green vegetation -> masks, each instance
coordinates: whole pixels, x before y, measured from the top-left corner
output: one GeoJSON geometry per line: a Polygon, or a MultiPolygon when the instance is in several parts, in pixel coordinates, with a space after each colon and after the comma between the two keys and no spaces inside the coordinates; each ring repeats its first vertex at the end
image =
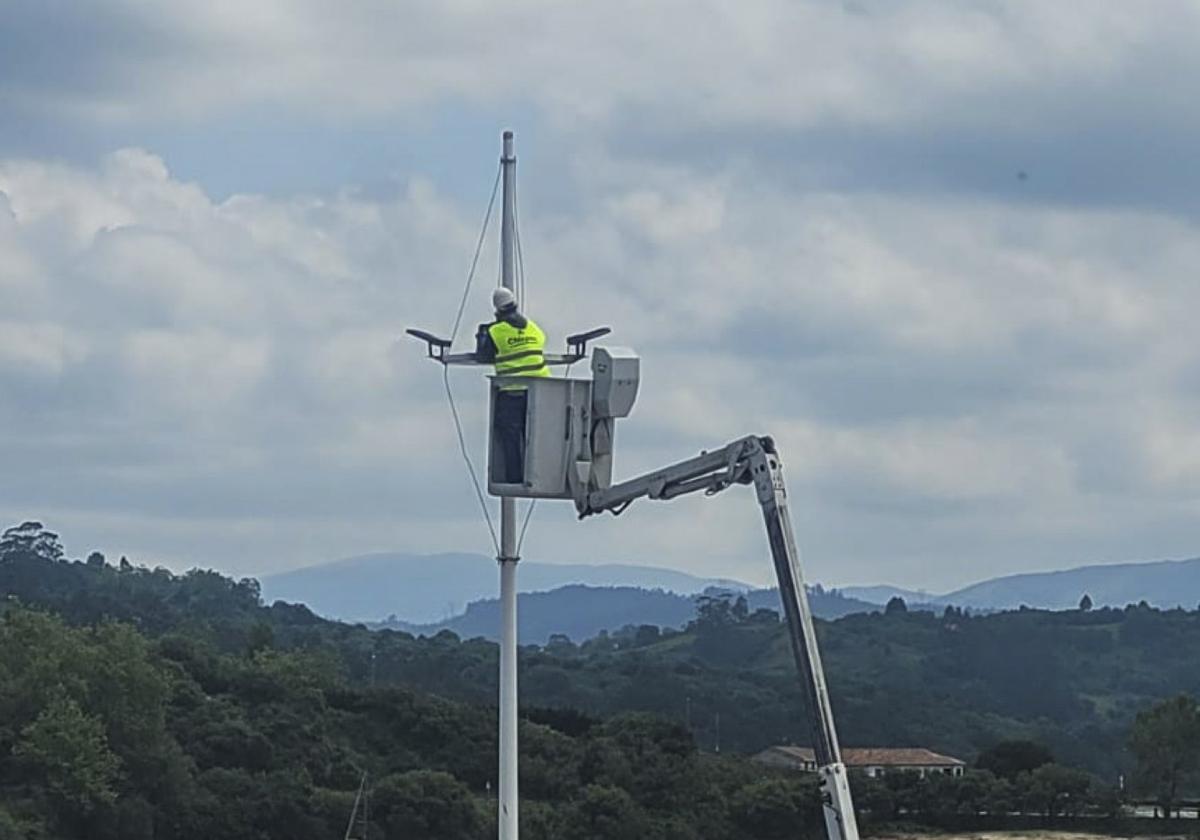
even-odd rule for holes
{"type": "Polygon", "coordinates": [[[1041,767],[1053,762],[1053,756],[1045,746],[1028,740],[1012,740],[1000,742],[983,751],[976,760],[976,767],[993,773],[996,777],[1013,781],[1023,773],[1031,773],[1041,767]]]}
{"type": "MultiPolygon", "coordinates": [[[[547,644],[552,636],[565,635],[575,639],[591,638],[603,632],[611,633],[625,626],[655,626],[678,629],[683,627],[696,616],[696,597],[626,586],[564,585],[549,591],[520,593],[518,597],[518,617],[519,637],[526,643],[547,644]]],[[[386,621],[371,623],[372,628],[406,631],[418,635],[432,635],[447,629],[462,637],[480,636],[496,640],[499,634],[500,611],[498,598],[470,602],[463,614],[436,623],[417,625],[402,621],[391,615],[386,621]]],[[[836,591],[826,591],[818,584],[808,589],[809,604],[815,617],[834,619],[853,613],[874,611],[876,607],[865,602],[845,597],[836,591]]],[[[761,589],[745,592],[747,609],[776,607],[780,601],[777,590],[761,589]]],[[[729,591],[710,587],[702,597],[729,591]]]]}
{"type": "Polygon", "coordinates": [[[1165,815],[1171,815],[1178,805],[1184,788],[1195,784],[1200,773],[1200,710],[1195,699],[1186,695],[1180,695],[1139,713],[1133,726],[1130,742],[1138,764],[1138,785],[1143,792],[1152,796],[1165,815]]]}
{"type": "MultiPolygon", "coordinates": [[[[1140,605],[1122,609],[1052,612],[1028,610],[979,617],[948,608],[940,615],[895,607],[885,614],[860,614],[817,625],[843,743],[853,746],[924,746],[969,760],[1001,740],[1029,739],[1045,745],[1065,764],[1081,767],[1113,783],[1134,768],[1126,736],[1137,712],[1168,696],[1200,693],[1200,612],[1179,610],[1161,611],[1140,605]]],[[[733,605],[705,605],[687,632],[654,634],[637,628],[574,646],[560,640],[524,657],[528,696],[543,705],[565,705],[602,716],[625,708],[649,711],[691,723],[698,742],[709,749],[716,745],[716,715],[720,716],[721,747],[752,752],[774,743],[808,742],[791,653],[783,629],[769,612],[737,616],[733,605]]]]}
{"type": "MultiPolygon", "coordinates": [[[[487,790],[495,771],[495,717],[487,711],[394,687],[350,687],[321,655],[265,649],[239,656],[218,654],[204,642],[169,633],[152,642],[125,624],[73,628],[45,613],[9,607],[0,630],[0,830],[36,838],[328,838],[345,826],[361,770],[373,774],[372,824],[380,836],[475,839],[495,834],[487,790]]],[[[643,714],[588,722],[574,735],[527,720],[522,727],[522,792],[527,799],[526,834],[532,838],[759,837],[732,824],[740,808],[754,808],[761,772],[747,761],[700,755],[683,727],[643,714]]],[[[785,780],[796,801],[811,811],[811,793],[802,780],[785,780]]],[[[806,811],[783,810],[777,817],[803,829],[806,811]]]]}
{"type": "MultiPolygon", "coordinates": [[[[442,633],[427,639],[322,620],[300,605],[260,605],[257,583],[204,572],[174,575],[92,555],[84,562],[65,561],[56,537],[30,522],[0,539],[0,838],[319,838],[343,833],[362,771],[372,776],[372,837],[482,838],[494,831],[496,653],[493,644],[442,633]]],[[[925,746],[979,761],[984,768],[961,779],[898,776],[854,782],[864,825],[897,819],[937,822],[953,815],[1111,813],[1120,805],[1111,783],[1119,769],[1165,803],[1192,789],[1196,768],[1164,748],[1195,723],[1195,703],[1185,699],[1137,715],[1181,691],[1196,694],[1200,615],[1146,608],[969,616],[952,609],[936,616],[895,607],[884,614],[854,616],[819,625],[843,741],[854,746],[925,746]]],[[[522,819],[529,838],[765,838],[821,834],[814,777],[768,771],[735,754],[786,741],[805,742],[805,728],[787,640],[773,612],[710,598],[684,633],[644,625],[576,644],[564,637],[522,652],[522,819]],[[714,753],[719,713],[721,754],[714,753]]]]}

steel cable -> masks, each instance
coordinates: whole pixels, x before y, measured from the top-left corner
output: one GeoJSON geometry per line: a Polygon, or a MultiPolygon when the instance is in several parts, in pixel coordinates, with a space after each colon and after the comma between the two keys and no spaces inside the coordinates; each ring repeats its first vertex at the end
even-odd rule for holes
{"type": "MultiPolygon", "coordinates": [[[[443,383],[455,428],[461,454],[467,467],[476,496],[497,555],[501,553],[500,544],[491,515],[486,502],[475,466],[470,456],[449,378],[449,365],[443,364],[443,383]]],[[[463,292],[450,333],[450,342],[454,341],[460,328],[465,309],[490,221],[503,169],[502,162],[498,168],[463,292]]]]}

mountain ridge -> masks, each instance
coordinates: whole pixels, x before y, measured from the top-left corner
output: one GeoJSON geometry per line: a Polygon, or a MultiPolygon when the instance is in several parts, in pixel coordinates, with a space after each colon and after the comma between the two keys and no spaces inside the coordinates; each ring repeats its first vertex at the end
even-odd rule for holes
{"type": "MultiPolygon", "coordinates": [[[[496,595],[498,580],[494,558],[472,553],[415,554],[398,552],[375,552],[260,577],[264,599],[304,603],[316,613],[349,621],[378,622],[393,616],[407,623],[426,624],[446,621],[463,612],[470,603],[496,595]]],[[[741,592],[753,587],[732,579],[703,577],[664,567],[627,564],[558,564],[522,560],[517,584],[521,593],[548,591],[571,584],[598,586],[629,586],[649,590],[659,589],[681,595],[698,594],[711,586],[741,592]]]]}
{"type": "MultiPolygon", "coordinates": [[[[495,598],[497,583],[494,559],[477,554],[447,553],[425,555],[383,552],[352,557],[260,578],[264,599],[304,603],[319,614],[343,620],[416,627],[422,632],[436,625],[459,632],[473,606],[475,615],[485,607],[473,605],[495,598]]],[[[1072,609],[1087,593],[1095,607],[1119,607],[1144,601],[1159,608],[1193,607],[1200,602],[1200,558],[1080,566],[1068,569],[1021,573],[986,579],[943,595],[888,585],[839,587],[828,591],[842,594],[855,611],[870,611],[883,606],[893,597],[902,597],[910,608],[939,610],[949,605],[981,611],[1017,609],[1022,606],[1040,609],[1072,609]]],[[[683,609],[691,609],[689,598],[712,588],[750,594],[755,588],[736,580],[702,577],[663,567],[626,564],[558,564],[522,561],[518,580],[521,593],[547,593],[569,586],[628,589],[626,603],[608,603],[614,613],[630,614],[632,623],[678,625],[683,609]],[[678,600],[659,598],[664,611],[658,616],[642,608],[653,600],[631,590],[681,596],[678,600]]],[[[583,624],[592,631],[618,628],[622,624],[583,624]]],[[[580,618],[564,612],[564,629],[580,618]]]]}
{"type": "Polygon", "coordinates": [[[943,594],[889,585],[870,585],[838,587],[837,591],[851,598],[883,604],[892,597],[902,597],[909,606],[941,607],[950,606],[986,610],[1011,610],[1024,606],[1037,609],[1073,609],[1086,593],[1095,607],[1108,606],[1119,607],[1144,601],[1158,608],[1195,607],[1200,601],[1200,557],[1181,559],[1135,561],[1107,564],[1089,564],[1063,569],[1017,573],[989,578],[943,594]]]}
{"type": "MultiPolygon", "coordinates": [[[[682,629],[697,616],[697,599],[704,596],[720,597],[730,591],[713,586],[700,595],[684,596],[662,590],[649,590],[633,587],[594,587],[578,584],[571,584],[548,591],[518,594],[518,640],[520,644],[546,644],[552,636],[564,636],[576,642],[596,637],[603,632],[612,633],[629,626],[651,625],[662,628],[682,629]]],[[[375,629],[393,629],[427,637],[448,630],[463,638],[485,638],[495,641],[499,638],[500,616],[498,599],[492,597],[471,602],[463,613],[443,621],[424,624],[399,621],[386,621],[368,625],[375,629]]],[[[855,613],[877,611],[880,607],[816,586],[808,590],[810,606],[817,617],[831,620],[855,613]]],[[[773,588],[734,593],[746,599],[748,612],[764,609],[781,612],[778,590],[773,588]]]]}
{"type": "Polygon", "coordinates": [[[979,582],[934,599],[938,604],[991,609],[1013,609],[1023,606],[1042,609],[1068,609],[1077,605],[1086,593],[1095,605],[1120,607],[1145,601],[1152,606],[1168,609],[1178,607],[1194,608],[1200,600],[1200,558],[1086,565],[1068,569],[1007,575],[979,582]]]}

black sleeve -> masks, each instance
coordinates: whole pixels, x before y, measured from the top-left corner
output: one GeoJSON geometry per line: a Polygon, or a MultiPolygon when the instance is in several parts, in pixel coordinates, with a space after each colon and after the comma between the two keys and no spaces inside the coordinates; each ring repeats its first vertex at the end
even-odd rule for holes
{"type": "Polygon", "coordinates": [[[493,362],[497,352],[494,342],[491,337],[489,331],[490,324],[480,324],[476,333],[476,343],[475,356],[477,361],[486,362],[493,362]]]}

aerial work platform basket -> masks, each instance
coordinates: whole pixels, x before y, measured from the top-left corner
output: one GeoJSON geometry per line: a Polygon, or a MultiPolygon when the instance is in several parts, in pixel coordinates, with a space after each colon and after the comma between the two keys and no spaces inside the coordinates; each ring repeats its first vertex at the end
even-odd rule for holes
{"type": "Polygon", "coordinates": [[[507,391],[519,377],[491,376],[489,422],[488,493],[499,496],[564,499],[574,498],[568,474],[590,461],[591,380],[545,377],[522,379],[519,391],[507,391]],[[508,460],[518,448],[505,446],[501,401],[505,399],[524,399],[523,439],[518,451],[523,461],[520,469],[513,471],[523,477],[519,483],[509,483],[510,466],[508,460]]]}
{"type": "Polygon", "coordinates": [[[591,360],[593,378],[525,377],[490,376],[488,490],[491,495],[524,498],[576,499],[581,492],[607,487],[611,483],[612,463],[613,420],[629,415],[635,400],[639,382],[639,362],[637,356],[626,348],[596,347],[591,360]],[[501,402],[507,398],[524,403],[523,438],[518,457],[522,457],[519,482],[508,482],[509,458],[514,449],[505,446],[501,402]]]}

